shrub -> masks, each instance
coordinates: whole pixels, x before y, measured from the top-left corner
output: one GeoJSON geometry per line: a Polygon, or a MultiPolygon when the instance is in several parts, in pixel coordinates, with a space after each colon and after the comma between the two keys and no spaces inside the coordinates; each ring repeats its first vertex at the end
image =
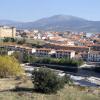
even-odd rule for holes
{"type": "Polygon", "coordinates": [[[70,78],[70,76],[66,75],[63,77],[65,83],[70,84],[68,85],[73,84],[73,82],[70,78]]]}
{"type": "Polygon", "coordinates": [[[34,85],[34,89],[39,92],[46,93],[55,93],[60,89],[64,87],[65,81],[65,77],[61,77],[56,74],[55,72],[50,69],[46,68],[38,68],[40,69],[35,69],[32,74],[32,81],[34,85]]]}
{"type": "Polygon", "coordinates": [[[24,40],[18,40],[17,43],[18,44],[22,45],[26,43],[26,39],[22,39],[24,40]]]}
{"type": "Polygon", "coordinates": [[[21,57],[22,59],[21,54],[22,56],[21,52],[17,51],[16,51],[12,53],[11,56],[12,57],[13,57],[19,61],[19,62],[23,62],[22,61],[21,57]]]}
{"type": "Polygon", "coordinates": [[[16,39],[7,37],[6,36],[3,40],[3,42],[16,42],[16,39]]]}
{"type": "Polygon", "coordinates": [[[7,50],[4,48],[0,48],[0,55],[7,55],[7,50]]]}
{"type": "Polygon", "coordinates": [[[43,57],[39,58],[39,56],[36,60],[36,63],[34,60],[34,63],[47,64],[51,64],[65,66],[70,66],[74,67],[72,66],[77,67],[83,64],[83,61],[81,60],[76,60],[68,58],[62,58],[56,59],[58,58],[51,58],[43,57]]]}
{"type": "Polygon", "coordinates": [[[7,77],[16,76],[20,76],[23,72],[23,71],[20,65],[17,60],[13,57],[7,56],[0,56],[0,77],[4,78],[7,77]]]}

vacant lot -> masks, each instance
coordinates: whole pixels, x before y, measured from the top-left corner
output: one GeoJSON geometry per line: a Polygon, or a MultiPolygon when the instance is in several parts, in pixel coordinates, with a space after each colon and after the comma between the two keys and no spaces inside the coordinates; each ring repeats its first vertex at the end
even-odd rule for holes
{"type": "Polygon", "coordinates": [[[81,87],[77,86],[67,86],[66,84],[65,88],[57,92],[59,93],[56,94],[51,94],[49,95],[45,94],[37,93],[31,88],[33,88],[33,84],[32,84],[31,80],[25,80],[21,81],[23,80],[7,79],[0,79],[0,100],[7,100],[5,99],[10,100],[100,100],[100,89],[94,88],[81,87]],[[16,89],[14,88],[17,87],[16,89]]]}

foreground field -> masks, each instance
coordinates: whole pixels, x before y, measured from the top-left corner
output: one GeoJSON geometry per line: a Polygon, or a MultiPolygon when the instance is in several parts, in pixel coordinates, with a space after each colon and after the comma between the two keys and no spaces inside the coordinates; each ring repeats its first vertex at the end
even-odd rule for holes
{"type": "Polygon", "coordinates": [[[100,89],[94,88],[90,88],[75,86],[68,86],[66,85],[64,89],[60,90],[57,94],[49,94],[51,95],[37,93],[33,90],[32,89],[33,86],[31,80],[23,80],[25,81],[20,80],[6,79],[0,79],[0,100],[7,100],[5,99],[10,100],[100,100],[100,89]],[[17,89],[14,88],[17,86],[17,89]]]}

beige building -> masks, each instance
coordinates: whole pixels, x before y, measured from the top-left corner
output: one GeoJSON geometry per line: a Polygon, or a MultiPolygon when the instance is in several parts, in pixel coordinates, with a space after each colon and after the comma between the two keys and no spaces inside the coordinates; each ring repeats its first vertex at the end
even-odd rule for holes
{"type": "Polygon", "coordinates": [[[14,27],[1,26],[0,27],[0,38],[8,37],[15,38],[16,34],[16,28],[14,27]]]}

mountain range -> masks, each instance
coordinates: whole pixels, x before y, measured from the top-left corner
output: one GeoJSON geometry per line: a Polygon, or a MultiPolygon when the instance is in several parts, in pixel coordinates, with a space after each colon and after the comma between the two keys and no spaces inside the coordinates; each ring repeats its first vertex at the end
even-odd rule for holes
{"type": "Polygon", "coordinates": [[[53,16],[45,18],[40,19],[36,21],[30,22],[20,22],[9,20],[0,20],[0,25],[4,25],[13,26],[17,28],[18,29],[38,29],[48,31],[46,30],[51,31],[68,31],[83,32],[81,31],[86,32],[100,32],[100,21],[92,21],[88,20],[78,17],[66,15],[57,15],[53,16]]]}

